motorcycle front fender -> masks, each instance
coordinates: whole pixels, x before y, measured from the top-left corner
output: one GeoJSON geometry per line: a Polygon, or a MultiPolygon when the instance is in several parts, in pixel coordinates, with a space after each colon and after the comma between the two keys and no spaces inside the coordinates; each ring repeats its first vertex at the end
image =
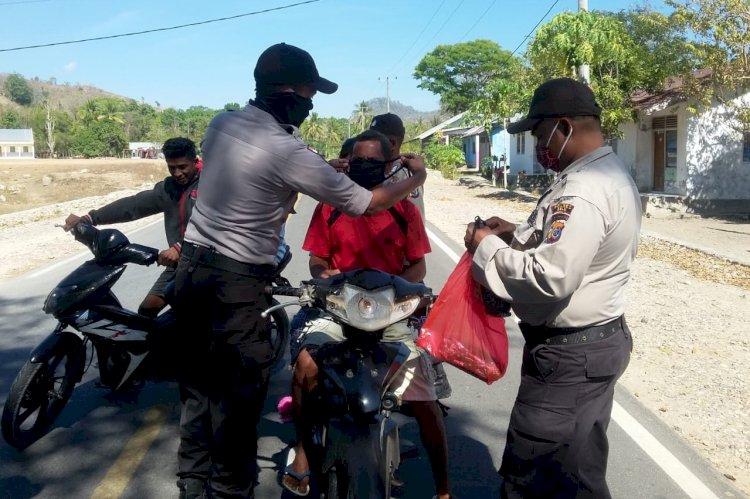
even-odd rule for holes
{"type": "Polygon", "coordinates": [[[85,357],[85,351],[83,347],[83,342],[80,337],[73,332],[57,329],[46,337],[40,344],[35,347],[31,353],[30,360],[31,363],[42,363],[48,361],[57,355],[66,352],[80,351],[80,355],[72,357],[77,359],[76,372],[76,378],[82,377],[85,357]]]}
{"type": "Polygon", "coordinates": [[[379,497],[371,495],[374,490],[381,493],[388,499],[390,491],[390,479],[392,471],[398,467],[400,460],[398,425],[391,419],[380,416],[378,421],[365,426],[354,426],[350,423],[339,420],[332,420],[328,426],[325,458],[323,462],[323,473],[327,472],[339,462],[346,465],[350,487],[355,493],[355,497],[379,497]]]}

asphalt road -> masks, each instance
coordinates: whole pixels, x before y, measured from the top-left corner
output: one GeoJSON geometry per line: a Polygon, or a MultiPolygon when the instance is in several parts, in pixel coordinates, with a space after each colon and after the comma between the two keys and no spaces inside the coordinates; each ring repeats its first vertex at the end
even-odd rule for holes
{"type": "MultiPolygon", "coordinates": [[[[175,482],[179,406],[174,383],[147,384],[139,393],[118,396],[95,386],[96,370],[90,369],[50,433],[20,454],[0,440],[0,498],[159,498],[178,497],[175,482]]],[[[617,389],[610,436],[609,484],[614,498],[710,498],[743,496],[680,439],[621,388],[617,389]]],[[[495,470],[499,467],[509,415],[518,385],[522,341],[516,324],[509,319],[510,363],[506,377],[489,386],[447,365],[453,395],[447,402],[451,409],[446,422],[448,428],[451,476],[457,498],[498,498],[499,481],[495,470]]],[[[91,255],[85,253],[0,285],[0,403],[5,401],[9,387],[31,349],[53,329],[56,323],[40,310],[45,296],[59,280],[91,255]]],[[[260,426],[259,459],[261,473],[255,496],[261,499],[287,497],[278,484],[280,468],[293,433],[292,425],[279,423],[275,410],[276,401],[289,392],[290,374],[286,370],[274,376],[260,426]]],[[[402,439],[416,443],[419,450],[401,464],[400,476],[407,481],[401,497],[408,499],[430,498],[434,493],[430,469],[413,420],[403,419],[402,439]]],[[[428,258],[428,285],[439,291],[462,250],[434,227],[430,227],[433,251],[428,258]]],[[[306,198],[288,224],[287,235],[295,256],[285,275],[294,283],[308,277],[306,255],[299,249],[314,205],[306,198]]],[[[131,266],[114,288],[125,306],[135,309],[160,269],[131,266]]],[[[161,248],[165,246],[162,226],[158,222],[128,235],[132,241],[161,248]]]]}

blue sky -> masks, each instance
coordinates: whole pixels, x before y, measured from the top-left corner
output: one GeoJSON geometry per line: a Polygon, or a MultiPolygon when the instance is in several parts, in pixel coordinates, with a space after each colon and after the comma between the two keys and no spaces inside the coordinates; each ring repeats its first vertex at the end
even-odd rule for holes
{"type": "MultiPolygon", "coordinates": [[[[505,49],[514,50],[555,1],[549,0],[322,0],[315,3],[233,20],[163,32],[86,43],[0,53],[0,72],[18,72],[26,77],[57,78],[58,82],[89,84],[148,103],[183,108],[198,104],[218,109],[228,102],[244,103],[254,92],[252,73],[257,57],[267,46],[282,41],[299,46],[312,54],[322,75],[340,84],[339,91],[331,96],[321,95],[314,98],[315,110],[322,116],[348,116],[357,102],[386,94],[385,78],[389,76],[391,98],[425,111],[437,109],[439,97],[418,88],[411,73],[422,56],[439,44],[450,44],[481,38],[492,39],[505,49]]],[[[265,0],[261,1],[217,0],[212,2],[193,0],[0,0],[0,49],[124,33],[202,21],[291,4],[299,0],[265,0]]],[[[589,0],[589,8],[617,11],[643,3],[636,0],[589,0]]],[[[545,22],[560,12],[577,10],[577,0],[558,0],[545,22]]],[[[650,6],[663,9],[662,1],[652,0],[650,6]]]]}

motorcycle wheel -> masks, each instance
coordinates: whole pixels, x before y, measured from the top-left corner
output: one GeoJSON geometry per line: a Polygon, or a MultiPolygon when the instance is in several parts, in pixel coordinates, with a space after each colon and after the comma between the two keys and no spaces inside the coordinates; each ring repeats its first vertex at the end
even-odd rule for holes
{"type": "MultiPolygon", "coordinates": [[[[270,337],[273,347],[273,362],[270,367],[270,372],[275,373],[285,366],[284,359],[286,350],[289,344],[290,322],[287,313],[282,309],[278,309],[270,314],[268,324],[270,331],[270,337]]],[[[272,305],[277,304],[276,300],[273,300],[272,305]]]]}
{"type": "Polygon", "coordinates": [[[21,451],[43,436],[60,414],[71,396],[77,380],[75,370],[77,350],[61,351],[45,362],[33,363],[27,360],[11,386],[3,411],[1,423],[3,437],[12,446],[21,451]]]}
{"type": "Polygon", "coordinates": [[[339,464],[338,465],[330,469],[327,474],[327,493],[325,497],[327,499],[354,499],[354,492],[349,486],[349,481],[344,467],[339,464]]]}

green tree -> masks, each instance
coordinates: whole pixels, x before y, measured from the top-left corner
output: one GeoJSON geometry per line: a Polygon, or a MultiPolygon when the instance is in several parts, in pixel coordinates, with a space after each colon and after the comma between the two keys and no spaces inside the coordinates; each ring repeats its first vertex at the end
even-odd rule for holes
{"type": "Polygon", "coordinates": [[[453,45],[439,45],[419,62],[415,68],[414,77],[420,81],[419,87],[430,91],[440,96],[442,108],[454,114],[468,109],[475,100],[485,96],[485,86],[491,81],[506,72],[512,71],[511,66],[517,63],[511,56],[510,52],[502,49],[497,43],[489,40],[477,40],[453,45]]]}
{"type": "Polygon", "coordinates": [[[30,105],[33,100],[33,90],[26,80],[20,74],[14,73],[7,77],[5,84],[5,91],[10,100],[20,105],[30,105]]]}
{"type": "Polygon", "coordinates": [[[236,111],[241,109],[240,103],[232,102],[224,105],[223,110],[228,111],[236,111]]]}
{"type": "Polygon", "coordinates": [[[465,164],[465,157],[463,151],[455,145],[451,144],[442,144],[435,142],[427,146],[424,150],[426,165],[430,168],[439,170],[445,178],[455,179],[457,168],[465,164]]]}
{"type": "Polygon", "coordinates": [[[139,103],[134,100],[131,100],[124,104],[124,110],[122,116],[129,142],[142,141],[146,141],[149,134],[156,121],[156,112],[154,108],[148,104],[144,103],[139,103]]]}
{"type": "Polygon", "coordinates": [[[635,50],[634,63],[620,74],[630,79],[625,83],[630,87],[651,92],[662,91],[665,83],[671,78],[681,74],[691,73],[698,65],[689,40],[679,29],[672,17],[643,7],[630,10],[625,10],[615,14],[610,14],[623,23],[628,34],[632,40],[631,50],[635,50]]]}
{"type": "Polygon", "coordinates": [[[687,71],[682,74],[684,83],[683,91],[696,99],[697,105],[692,110],[710,105],[715,100],[726,104],[742,123],[742,130],[750,128],[750,107],[733,100],[746,92],[750,86],[750,2],[743,0],[665,0],[675,11],[670,20],[691,40],[691,47],[697,60],[697,66],[705,71],[700,76],[691,71],[687,71]]]}
{"type": "Polygon", "coordinates": [[[75,154],[79,154],[85,157],[114,157],[119,155],[128,145],[126,134],[122,124],[108,120],[95,121],[86,127],[79,123],[74,127],[73,138],[73,142],[71,145],[71,152],[75,154]]]}
{"type": "Polygon", "coordinates": [[[7,129],[15,129],[22,128],[21,119],[18,113],[12,110],[7,110],[0,115],[0,128],[7,129]]]}

